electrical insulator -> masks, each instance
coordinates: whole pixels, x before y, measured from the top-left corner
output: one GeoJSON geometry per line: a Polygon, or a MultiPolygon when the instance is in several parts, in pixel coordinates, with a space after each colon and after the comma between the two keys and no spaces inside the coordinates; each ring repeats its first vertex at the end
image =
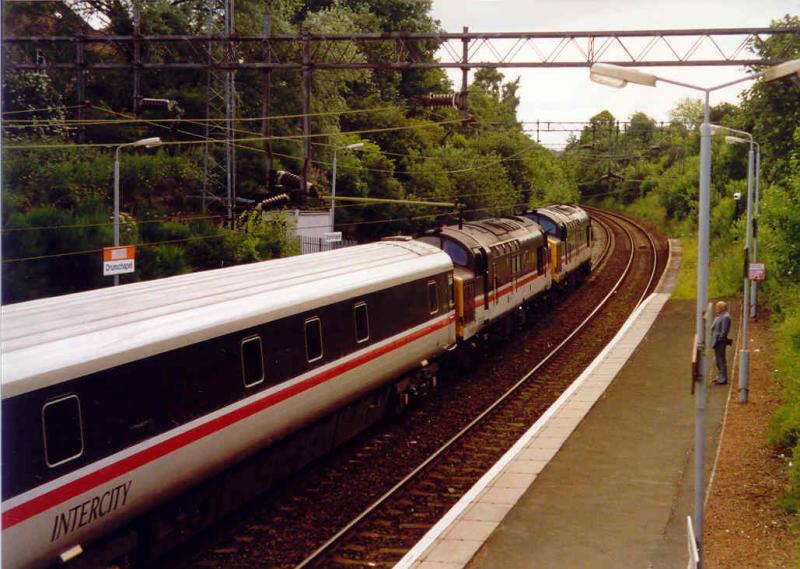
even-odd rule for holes
{"type": "Polygon", "coordinates": [[[141,98],[139,104],[141,109],[154,109],[169,110],[173,102],[169,99],[159,98],[141,98]]]}
{"type": "Polygon", "coordinates": [[[435,107],[450,107],[462,110],[466,109],[467,95],[467,91],[450,94],[431,94],[418,97],[419,103],[424,106],[435,107]]]}
{"type": "Polygon", "coordinates": [[[302,177],[287,171],[277,170],[279,171],[274,171],[274,183],[276,184],[285,186],[291,188],[301,188],[302,177]]]}
{"type": "Polygon", "coordinates": [[[283,205],[291,201],[289,195],[285,193],[283,193],[265,199],[258,203],[255,207],[256,211],[261,211],[266,210],[283,205]]]}

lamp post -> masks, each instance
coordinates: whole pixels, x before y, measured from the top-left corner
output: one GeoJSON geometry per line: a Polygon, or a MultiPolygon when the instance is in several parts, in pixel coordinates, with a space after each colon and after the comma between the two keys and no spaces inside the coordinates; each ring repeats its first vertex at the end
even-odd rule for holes
{"type": "Polygon", "coordinates": [[[744,403],[748,402],[749,380],[749,322],[750,300],[750,285],[748,275],[748,267],[752,256],[753,210],[753,198],[754,144],[757,148],[760,156],[760,145],[755,141],[750,133],[717,125],[711,125],[712,133],[732,132],[746,136],[748,138],[743,138],[736,136],[725,136],[725,141],[730,144],[749,144],[748,163],[746,235],[743,283],[742,337],[743,343],[740,352],[740,362],[738,387],[739,391],[739,402],[744,403]]]}
{"type": "Polygon", "coordinates": [[[333,152],[332,175],[332,182],[331,191],[332,195],[330,213],[330,220],[331,232],[334,232],[335,218],[335,208],[336,186],[337,150],[348,150],[361,148],[365,146],[364,141],[343,146],[335,147],[333,152]]]}
{"type": "Polygon", "coordinates": [[[708,300],[708,276],[710,221],[711,139],[709,98],[711,92],[731,86],[738,83],[763,77],[768,80],[775,80],[793,74],[800,76],[800,58],[770,68],[763,72],[750,75],[712,87],[706,88],[665,78],[622,66],[599,63],[592,65],[589,76],[593,81],[616,88],[625,87],[629,82],[652,87],[659,81],[702,92],[704,96],[704,121],[700,128],[701,136],[699,186],[697,296],[695,319],[696,331],[695,337],[697,354],[697,380],[699,384],[695,400],[695,445],[694,454],[695,470],[694,525],[699,555],[699,568],[703,563],[704,498],[705,407],[706,403],[706,370],[704,313],[708,300]]]}
{"type": "MultiPolygon", "coordinates": [[[[160,137],[153,137],[138,140],[130,143],[118,145],[115,152],[114,173],[114,247],[119,246],[119,219],[120,185],[119,175],[120,171],[120,163],[119,158],[121,149],[128,147],[139,147],[144,146],[148,148],[156,147],[162,144],[160,137]]],[[[119,275],[114,275],[114,286],[119,286],[119,275]]]]}
{"type": "MultiPolygon", "coordinates": [[[[759,211],[760,189],[760,145],[757,145],[755,168],[755,183],[754,206],[753,213],[754,217],[753,224],[753,230],[752,253],[751,258],[752,262],[757,261],[758,249],[758,225],[759,211]]],[[[757,314],[757,298],[758,280],[751,280],[750,318],[755,318],[757,314]]]]}

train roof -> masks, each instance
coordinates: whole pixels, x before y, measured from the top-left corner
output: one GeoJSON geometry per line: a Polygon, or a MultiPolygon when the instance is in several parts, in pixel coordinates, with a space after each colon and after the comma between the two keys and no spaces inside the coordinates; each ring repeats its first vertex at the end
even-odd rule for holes
{"type": "Polygon", "coordinates": [[[450,226],[443,228],[439,231],[440,235],[450,237],[470,247],[482,246],[487,248],[510,239],[543,238],[544,233],[538,223],[530,219],[514,217],[516,218],[493,218],[463,223],[461,230],[456,226],[450,226]]]}
{"type": "Polygon", "coordinates": [[[314,308],[452,269],[450,257],[439,249],[418,241],[392,242],[375,243],[329,251],[183,275],[3,306],[0,310],[2,373],[3,399],[35,389],[88,374],[314,308]]]}
{"type": "Polygon", "coordinates": [[[589,217],[585,210],[577,206],[562,204],[556,204],[535,209],[533,213],[545,216],[556,222],[569,226],[577,222],[581,222],[588,221],[589,217]]]}

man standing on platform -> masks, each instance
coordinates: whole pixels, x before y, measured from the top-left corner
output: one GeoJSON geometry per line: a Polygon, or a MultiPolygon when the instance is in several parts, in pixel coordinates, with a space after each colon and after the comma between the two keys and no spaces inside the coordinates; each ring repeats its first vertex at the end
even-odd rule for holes
{"type": "Polygon", "coordinates": [[[711,332],[712,336],[711,341],[711,345],[714,350],[718,372],[717,384],[726,384],[728,380],[727,374],[726,347],[732,343],[728,338],[731,322],[731,318],[727,310],[727,303],[723,301],[716,302],[716,316],[712,324],[711,332]]]}

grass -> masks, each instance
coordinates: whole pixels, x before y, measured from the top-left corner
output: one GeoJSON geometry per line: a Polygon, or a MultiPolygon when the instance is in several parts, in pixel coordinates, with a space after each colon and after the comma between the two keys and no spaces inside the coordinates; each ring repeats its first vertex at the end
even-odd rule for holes
{"type": "MultiPolygon", "coordinates": [[[[740,242],[735,241],[730,243],[717,243],[712,249],[709,271],[709,285],[708,298],[715,298],[738,295],[742,293],[743,265],[743,251],[740,247],[740,242]]],[[[696,299],[697,283],[697,236],[693,235],[682,239],[682,258],[677,281],[672,297],[676,299],[696,299]]]]}

